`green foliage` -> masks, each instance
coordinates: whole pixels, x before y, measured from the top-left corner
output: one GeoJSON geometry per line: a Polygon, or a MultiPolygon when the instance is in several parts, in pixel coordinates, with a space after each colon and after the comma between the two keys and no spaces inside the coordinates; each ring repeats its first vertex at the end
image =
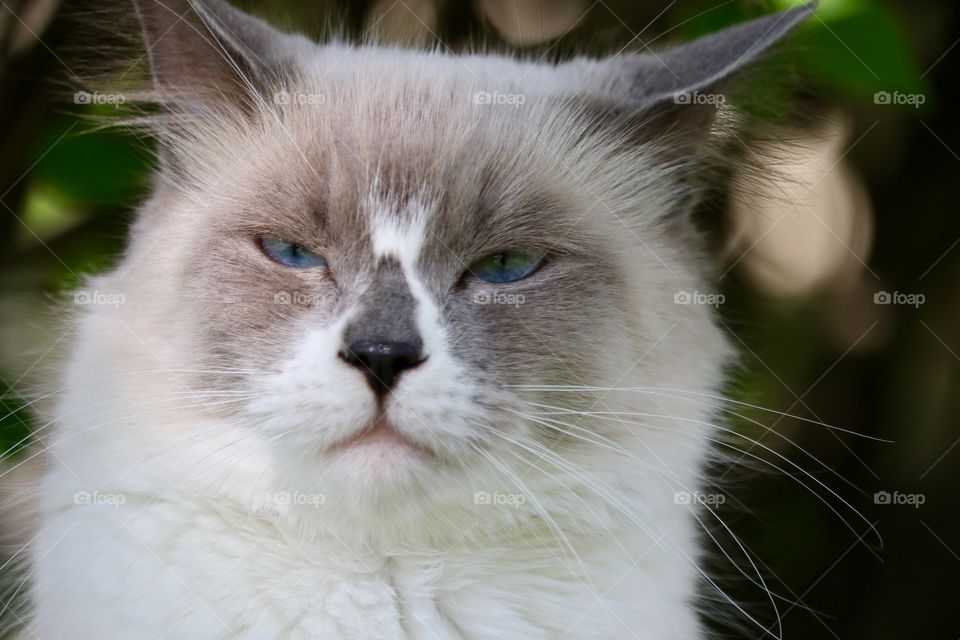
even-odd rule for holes
{"type": "Polygon", "coordinates": [[[115,129],[90,131],[91,126],[69,116],[51,121],[41,137],[36,142],[34,149],[37,164],[30,175],[36,188],[52,187],[67,200],[64,204],[86,207],[95,212],[96,208],[90,205],[107,204],[133,200],[143,192],[142,186],[149,169],[147,162],[149,156],[140,141],[115,129]]]}
{"type": "MultiPolygon", "coordinates": [[[[884,3],[867,0],[822,0],[813,17],[795,36],[791,50],[792,62],[808,78],[840,99],[873,104],[875,94],[880,92],[929,95],[929,86],[923,80],[915,54],[895,12],[884,3]]],[[[684,3],[674,20],[687,38],[703,35],[754,16],[759,12],[746,10],[743,4],[727,3],[717,7],[713,2],[684,3]]],[[[769,0],[767,10],[780,10],[797,5],[796,0],[769,0]]]]}

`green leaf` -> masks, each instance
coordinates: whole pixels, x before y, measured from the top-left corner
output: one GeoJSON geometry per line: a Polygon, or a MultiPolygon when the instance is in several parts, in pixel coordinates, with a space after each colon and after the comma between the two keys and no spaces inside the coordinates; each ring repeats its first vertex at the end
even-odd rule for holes
{"type": "Polygon", "coordinates": [[[811,29],[800,32],[797,39],[798,47],[804,54],[804,60],[813,75],[838,94],[873,102],[875,93],[880,92],[927,95],[930,89],[920,78],[921,74],[916,59],[899,26],[896,17],[890,9],[880,4],[866,4],[858,10],[836,13],[836,18],[818,20],[819,10],[811,29]]]}
{"type": "Polygon", "coordinates": [[[31,173],[32,179],[52,188],[69,201],[87,205],[98,202],[116,202],[133,200],[142,194],[149,171],[148,153],[140,142],[131,135],[118,131],[84,132],[83,125],[76,125],[69,118],[56,121],[40,139],[35,150],[37,164],[31,173]]]}

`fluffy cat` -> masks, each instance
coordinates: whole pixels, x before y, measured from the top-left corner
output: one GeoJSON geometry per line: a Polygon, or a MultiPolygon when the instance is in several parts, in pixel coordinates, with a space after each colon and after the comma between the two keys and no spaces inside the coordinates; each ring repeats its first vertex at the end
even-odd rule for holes
{"type": "Polygon", "coordinates": [[[731,352],[707,305],[682,303],[682,292],[706,291],[709,268],[690,217],[709,163],[711,141],[736,120],[719,98],[737,75],[810,14],[810,6],[771,15],[667,51],[556,63],[367,46],[319,45],[278,31],[218,0],[139,0],[135,5],[152,72],[152,90],[134,97],[161,107],[142,119],[159,141],[161,159],[152,194],[138,214],[127,249],[114,269],[87,282],[72,351],[46,441],[50,460],[37,495],[38,526],[29,548],[30,613],[26,638],[425,640],[695,639],[707,636],[697,609],[700,509],[695,499],[709,451],[707,434],[731,352]]]}

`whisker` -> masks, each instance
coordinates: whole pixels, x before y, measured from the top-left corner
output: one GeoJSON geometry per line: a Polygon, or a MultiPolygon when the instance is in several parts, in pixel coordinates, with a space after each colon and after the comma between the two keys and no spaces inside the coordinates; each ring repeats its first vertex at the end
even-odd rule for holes
{"type": "Polygon", "coordinates": [[[571,554],[579,567],[581,576],[590,584],[591,588],[595,590],[593,583],[584,563],[569,539],[546,509],[542,505],[536,497],[523,482],[521,478],[514,473],[504,464],[491,454],[478,446],[474,445],[474,450],[487,460],[517,486],[523,494],[529,497],[535,509],[556,538],[571,554]]]}
{"type": "Polygon", "coordinates": [[[80,383],[65,386],[38,396],[0,417],[0,422],[4,421],[39,402],[76,389],[114,379],[146,374],[156,375],[168,373],[196,375],[209,374],[235,374],[240,373],[252,375],[265,375],[269,372],[250,369],[231,369],[152,369],[116,372],[86,379],[80,383]]]}
{"type": "MultiPolygon", "coordinates": [[[[80,436],[103,427],[114,425],[127,420],[132,420],[146,416],[153,415],[152,413],[138,413],[140,414],[124,415],[114,420],[110,420],[79,431],[72,431],[56,442],[57,445],[74,439],[80,436]]],[[[36,451],[35,451],[25,458],[20,460],[14,465],[0,472],[0,479],[50,450],[55,445],[48,445],[36,451]]],[[[216,406],[227,405],[247,400],[245,399],[234,399],[211,403],[207,402],[183,405],[178,405],[177,410],[200,408],[208,408],[216,406]]],[[[152,403],[148,404],[143,406],[148,406],[152,403]]]]}
{"type": "MultiPolygon", "coordinates": [[[[748,560],[756,574],[758,582],[754,581],[753,577],[742,571],[723,546],[699,517],[694,509],[688,505],[688,510],[723,554],[740,573],[750,582],[764,591],[771,600],[771,604],[779,616],[776,605],[772,600],[775,595],[766,584],[761,573],[755,563],[751,554],[714,509],[708,504],[701,505],[711,514],[733,539],[740,550],[748,560]]],[[[666,475],[665,470],[655,468],[647,461],[633,454],[611,440],[600,436],[605,441],[600,444],[626,456],[659,474],[666,475]]],[[[577,434],[571,434],[556,426],[543,422],[532,416],[519,415],[523,416],[567,435],[573,435],[578,438],[589,442],[591,440],[577,434]]],[[[671,474],[671,478],[679,483],[680,488],[695,496],[691,488],[678,480],[675,475],[671,474]]],[[[580,427],[566,423],[559,423],[565,426],[590,433],[589,431],[580,427]]],[[[775,596],[794,604],[793,602],[780,596],[775,596]]],[[[666,464],[661,463],[667,469],[666,464]]]]}
{"type": "MultiPolygon", "coordinates": [[[[522,440],[508,437],[501,433],[495,432],[496,435],[562,469],[574,469],[580,472],[582,481],[587,481],[588,477],[583,470],[537,442],[527,439],[522,440]],[[527,445],[535,446],[537,450],[532,449],[527,445]]],[[[723,595],[725,599],[752,622],[765,630],[766,634],[772,635],[765,626],[748,613],[707,576],[694,560],[686,554],[682,553],[689,564],[723,595]]],[[[621,512],[641,528],[655,544],[662,547],[658,536],[651,531],[630,512],[625,510],[621,512]]],[[[599,496],[614,505],[607,493],[596,488],[592,481],[587,483],[599,496]]],[[[772,593],[762,581],[762,576],[757,572],[765,591],[771,599],[771,603],[777,613],[778,623],[780,618],[778,609],[772,599],[772,593]]],[[[664,474],[663,470],[657,469],[647,464],[658,475],[664,474]]],[[[692,512],[691,507],[687,505],[688,510],[692,512]]],[[[749,559],[749,554],[744,550],[749,559]]],[[[694,517],[699,521],[695,513],[694,517]]]]}
{"type": "MultiPolygon", "coordinates": [[[[648,393],[655,395],[661,391],[660,395],[690,402],[697,402],[721,410],[725,404],[733,404],[812,424],[851,435],[886,444],[895,444],[895,441],[864,434],[848,429],[831,425],[821,421],[776,410],[759,405],[733,399],[724,396],[677,388],[663,387],[599,387],[564,385],[507,385],[507,388],[528,391],[537,391],[554,392],[558,391],[581,392],[595,394],[600,393],[625,392],[648,393]],[[716,401],[716,404],[674,395],[669,395],[670,393],[691,395],[716,401]]],[[[739,417],[749,419],[739,414],[733,414],[739,417]]]]}
{"type": "MultiPolygon", "coordinates": [[[[40,437],[41,433],[53,425],[69,417],[86,411],[92,408],[124,402],[125,398],[113,398],[78,407],[69,412],[59,413],[55,417],[39,427],[33,428],[29,434],[0,454],[0,463],[5,462],[23,446],[31,440],[40,437]]],[[[262,394],[241,391],[197,390],[195,391],[182,391],[142,394],[137,398],[171,398],[175,399],[195,397],[236,397],[240,399],[248,399],[262,396],[262,394]]],[[[123,407],[127,409],[149,406],[149,403],[138,403],[130,407],[123,407]]]]}
{"type": "MultiPolygon", "coordinates": [[[[873,530],[873,525],[860,511],[833,489],[799,465],[771,447],[731,429],[703,421],[671,415],[640,412],[606,412],[611,415],[622,415],[664,419],[695,424],[724,432],[748,440],[759,447],[782,460],[822,488],[848,508],[862,521],[873,530]]],[[[581,414],[590,415],[598,419],[636,426],[656,428],[656,425],[635,421],[615,419],[601,413],[569,411],[573,415],[581,414]]],[[[858,539],[862,535],[831,504],[805,484],[801,484],[819,498],[844,524],[858,539]]],[[[807,454],[825,468],[836,474],[834,470],[811,454],[807,454]]],[[[752,458],[767,463],[760,458],[751,454],[752,458]]],[[[771,466],[782,472],[784,471],[771,463],[771,466]]],[[[874,531],[882,544],[879,532],[874,531]]],[[[559,408],[548,405],[542,405],[555,409],[559,408]]],[[[787,476],[795,478],[791,473],[787,476]]],[[[537,403],[527,403],[535,406],[537,403]]]]}

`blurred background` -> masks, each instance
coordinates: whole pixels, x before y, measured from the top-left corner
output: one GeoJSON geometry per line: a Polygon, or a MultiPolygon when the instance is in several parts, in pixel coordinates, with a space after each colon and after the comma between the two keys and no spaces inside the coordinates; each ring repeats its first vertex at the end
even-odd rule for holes
{"type": "MultiPolygon", "coordinates": [[[[796,39],[791,65],[802,79],[791,91],[796,114],[772,163],[791,180],[764,189],[736,174],[703,212],[716,240],[721,321],[745,356],[733,386],[738,434],[728,451],[744,464],[717,469],[717,488],[726,498],[720,514],[763,573],[776,598],[784,638],[956,639],[960,634],[957,582],[960,577],[960,295],[960,209],[954,189],[960,187],[960,100],[960,5],[954,0],[822,0],[815,16],[796,39]]],[[[0,450],[22,457],[35,417],[17,409],[55,363],[66,328],[51,321],[51,309],[84,275],[105,268],[118,253],[133,210],[149,186],[150,142],[118,131],[95,131],[79,114],[108,115],[113,105],[76,105],[61,83],[84,64],[68,52],[78,29],[59,0],[0,0],[0,417],[0,450]]],[[[543,59],[562,59],[577,52],[606,54],[666,45],[795,3],[790,0],[387,0],[367,1],[249,0],[236,3],[274,21],[321,37],[329,24],[344,25],[352,38],[374,33],[384,40],[413,44],[441,43],[453,50],[485,44],[543,59]]],[[[764,593],[717,553],[711,575],[776,635],[777,615],[764,593]]],[[[725,638],[759,638],[761,628],[715,623],[725,638]]],[[[750,567],[736,543],[719,524],[713,533],[737,563],[750,567]]],[[[704,589],[704,606],[716,596],[704,589]]]]}

